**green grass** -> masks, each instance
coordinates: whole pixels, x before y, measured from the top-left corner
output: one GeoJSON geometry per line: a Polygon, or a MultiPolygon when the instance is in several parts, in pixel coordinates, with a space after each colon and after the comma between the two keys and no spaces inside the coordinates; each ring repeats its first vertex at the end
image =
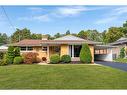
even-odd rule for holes
{"type": "Polygon", "coordinates": [[[127,89],[127,72],[116,69],[110,68],[110,67],[94,65],[72,64],[66,64],[62,65],[62,64],[57,65],[53,64],[55,65],[16,65],[4,66],[0,66],[0,89],[127,89]]]}
{"type": "Polygon", "coordinates": [[[116,62],[127,63],[127,59],[125,58],[117,58],[119,59],[115,59],[114,62],[116,62]]]}

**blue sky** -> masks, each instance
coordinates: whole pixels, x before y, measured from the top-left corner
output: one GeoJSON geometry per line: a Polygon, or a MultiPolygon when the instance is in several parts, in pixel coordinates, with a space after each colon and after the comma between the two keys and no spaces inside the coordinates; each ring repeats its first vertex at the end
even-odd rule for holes
{"type": "MultiPolygon", "coordinates": [[[[127,6],[48,6],[45,5],[41,6],[4,6],[5,9],[11,21],[15,28],[19,28],[21,29],[26,27],[26,28],[30,29],[32,33],[50,34],[53,35],[58,32],[60,33],[64,33],[68,30],[70,30],[72,34],[73,33],[77,33],[81,30],[94,29],[96,29],[101,32],[104,30],[105,30],[112,26],[122,26],[123,22],[125,22],[127,19],[127,6]]],[[[14,31],[13,29],[8,22],[8,21],[4,13],[3,12],[2,8],[0,8],[0,32],[2,33],[6,33],[10,36],[14,31]]]]}

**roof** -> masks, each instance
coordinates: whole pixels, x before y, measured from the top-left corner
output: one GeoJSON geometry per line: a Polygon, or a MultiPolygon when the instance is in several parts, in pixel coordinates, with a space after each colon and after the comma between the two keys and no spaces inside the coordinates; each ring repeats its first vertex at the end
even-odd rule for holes
{"type": "Polygon", "coordinates": [[[100,42],[96,42],[88,40],[81,39],[81,38],[70,35],[66,36],[52,40],[34,40],[28,39],[30,40],[26,39],[21,41],[17,43],[12,44],[15,46],[40,46],[50,44],[50,45],[55,44],[81,44],[85,43],[90,44],[100,44],[100,42]]]}
{"type": "Polygon", "coordinates": [[[95,49],[104,49],[113,48],[117,48],[117,46],[104,45],[97,45],[96,44],[95,49]]]}
{"type": "Polygon", "coordinates": [[[111,45],[116,45],[120,44],[127,43],[127,38],[121,37],[123,38],[121,38],[116,41],[112,43],[109,44],[111,45]]]}
{"type": "Polygon", "coordinates": [[[35,40],[29,39],[25,39],[23,40],[22,40],[19,42],[12,44],[15,46],[40,46],[41,45],[41,41],[43,40],[35,40]]]}
{"type": "Polygon", "coordinates": [[[56,40],[84,40],[84,39],[71,35],[67,35],[59,38],[53,39],[56,40]]]}

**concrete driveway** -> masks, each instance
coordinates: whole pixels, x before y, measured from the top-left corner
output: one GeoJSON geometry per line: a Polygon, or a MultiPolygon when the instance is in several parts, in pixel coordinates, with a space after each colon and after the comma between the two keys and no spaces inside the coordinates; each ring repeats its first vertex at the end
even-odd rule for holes
{"type": "Polygon", "coordinates": [[[127,71],[127,63],[121,63],[115,62],[111,62],[99,61],[95,61],[95,63],[107,66],[114,68],[116,68],[122,70],[127,71]]]}

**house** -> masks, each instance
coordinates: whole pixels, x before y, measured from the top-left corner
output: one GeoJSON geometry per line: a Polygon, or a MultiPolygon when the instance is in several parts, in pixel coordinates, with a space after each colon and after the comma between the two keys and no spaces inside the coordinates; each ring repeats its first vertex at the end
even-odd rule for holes
{"type": "MultiPolygon", "coordinates": [[[[127,47],[127,38],[121,37],[123,38],[121,38],[116,41],[112,43],[110,43],[110,46],[117,46],[118,47],[116,51],[117,53],[116,54],[117,58],[120,54],[120,49],[124,47],[126,51],[127,47]]],[[[125,52],[125,54],[126,54],[126,53],[125,52]]]]}
{"type": "Polygon", "coordinates": [[[21,53],[31,52],[35,52],[39,54],[38,57],[40,59],[42,59],[42,57],[46,57],[49,62],[49,60],[50,56],[54,54],[59,54],[61,56],[66,54],[71,56],[72,61],[79,61],[79,56],[81,48],[83,43],[87,43],[89,46],[92,56],[92,62],[94,62],[94,49],[95,45],[100,44],[100,42],[96,42],[88,40],[83,39],[72,35],[68,35],[66,36],[62,36],[64,37],[57,38],[53,40],[49,40],[45,37],[42,38],[42,40],[37,40],[25,39],[17,43],[12,44],[15,46],[19,46],[21,49],[21,53]]]}
{"type": "MultiPolygon", "coordinates": [[[[41,61],[42,57],[46,57],[48,61],[50,61],[49,59],[51,55],[55,54],[59,54],[61,56],[66,54],[71,56],[71,60],[74,61],[80,61],[79,56],[81,48],[83,43],[87,43],[89,46],[92,56],[92,62],[97,61],[112,61],[117,58],[119,54],[119,50],[120,50],[118,45],[113,45],[113,43],[108,45],[102,45],[102,43],[93,41],[87,40],[71,35],[66,35],[68,36],[62,36],[64,37],[57,38],[53,40],[48,40],[47,36],[43,36],[42,40],[25,39],[20,41],[21,42],[15,43],[12,45],[17,46],[21,48],[21,52],[22,54],[28,52],[34,52],[38,53],[38,57],[41,61]]],[[[114,43],[116,43],[115,41],[114,43]]],[[[126,42],[127,44],[127,41],[126,42]]]]}
{"type": "Polygon", "coordinates": [[[0,48],[0,52],[6,52],[8,48],[9,47],[5,44],[6,45],[1,45],[0,48]]]}

